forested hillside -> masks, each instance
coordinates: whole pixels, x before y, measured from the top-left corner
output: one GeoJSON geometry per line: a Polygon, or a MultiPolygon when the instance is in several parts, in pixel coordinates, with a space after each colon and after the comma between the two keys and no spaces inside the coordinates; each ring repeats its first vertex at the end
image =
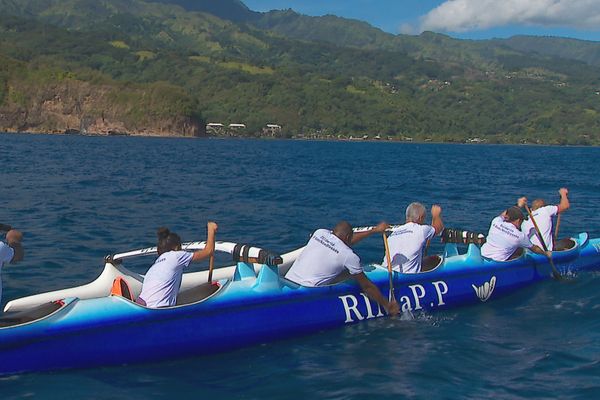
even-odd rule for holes
{"type": "MultiPolygon", "coordinates": [[[[15,131],[63,131],[68,129],[92,132],[126,132],[136,134],[170,134],[201,135],[207,122],[240,123],[247,126],[237,134],[259,135],[266,124],[282,125],[281,135],[344,136],[380,135],[400,139],[447,141],[484,140],[488,142],[533,142],[581,144],[600,144],[600,71],[592,57],[582,58],[580,51],[567,52],[569,42],[563,43],[559,54],[539,46],[535,54],[526,40],[490,41],[462,41],[429,32],[419,36],[390,35],[361,22],[334,17],[306,17],[290,11],[255,13],[236,0],[0,0],[0,129],[15,131]]],[[[591,46],[595,43],[575,41],[574,46],[591,46]]]]}

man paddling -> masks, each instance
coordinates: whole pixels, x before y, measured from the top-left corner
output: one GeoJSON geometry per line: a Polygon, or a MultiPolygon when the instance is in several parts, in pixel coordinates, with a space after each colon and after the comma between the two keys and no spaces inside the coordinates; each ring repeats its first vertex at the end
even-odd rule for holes
{"type": "MultiPolygon", "coordinates": [[[[390,256],[393,270],[404,273],[418,273],[422,271],[422,266],[423,250],[426,245],[435,235],[440,235],[444,228],[441,216],[442,208],[438,205],[433,205],[431,209],[432,221],[431,225],[425,224],[426,210],[424,206],[420,203],[414,202],[408,206],[405,213],[406,219],[406,223],[393,229],[388,239],[390,250],[390,256]]],[[[387,260],[385,256],[382,264],[387,267],[387,260]]]]}
{"type": "MultiPolygon", "coordinates": [[[[568,197],[568,189],[562,187],[559,191],[560,197],[560,203],[557,205],[547,205],[543,199],[537,199],[533,201],[531,209],[533,217],[537,224],[543,239],[548,250],[554,250],[554,236],[552,230],[553,225],[552,221],[553,217],[569,209],[570,205],[568,197]]],[[[532,243],[540,247],[543,247],[538,238],[536,232],[533,222],[530,219],[523,222],[521,229],[530,239],[532,243]]],[[[524,197],[517,202],[526,204],[528,200],[524,197]]],[[[561,243],[557,243],[557,247],[562,247],[561,243]]]]}
{"type": "Polygon", "coordinates": [[[399,304],[395,301],[389,302],[382,294],[378,288],[365,274],[360,262],[360,258],[351,249],[352,245],[373,234],[384,232],[388,225],[382,222],[374,228],[364,232],[354,233],[351,225],[345,221],[340,221],[333,230],[319,229],[314,232],[304,249],[284,277],[303,286],[314,287],[322,286],[337,282],[348,276],[356,280],[365,294],[384,308],[389,315],[395,315],[399,313],[399,304]]]}
{"type": "MultiPolygon", "coordinates": [[[[1,228],[8,230],[6,237],[6,242],[0,242],[0,275],[3,265],[6,263],[15,263],[24,259],[24,250],[21,243],[23,236],[20,231],[13,229],[3,224],[1,228]]],[[[0,277],[0,303],[2,298],[2,287],[1,274],[0,277]]]]}
{"type": "Polygon", "coordinates": [[[550,258],[553,253],[550,251],[546,252],[538,246],[533,244],[525,233],[520,230],[524,218],[520,208],[526,204],[524,198],[520,198],[517,206],[513,206],[506,210],[499,216],[492,220],[486,242],[481,248],[481,252],[482,256],[497,261],[507,261],[518,257],[521,253],[521,248],[527,248],[535,253],[545,255],[550,258]]]}

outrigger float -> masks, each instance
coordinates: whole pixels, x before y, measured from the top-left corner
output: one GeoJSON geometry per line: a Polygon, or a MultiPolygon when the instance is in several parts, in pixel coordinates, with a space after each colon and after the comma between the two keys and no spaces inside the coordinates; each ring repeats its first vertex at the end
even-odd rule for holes
{"type": "MultiPolygon", "coordinates": [[[[83,286],[36,295],[8,302],[0,322],[0,375],[71,368],[83,368],[155,361],[180,357],[221,352],[245,346],[319,331],[384,316],[385,312],[365,296],[354,281],[345,281],[328,286],[316,288],[302,287],[282,277],[302,250],[298,249],[282,256],[282,263],[278,266],[246,262],[260,253],[260,249],[240,246],[233,243],[217,242],[217,251],[243,254],[237,265],[215,269],[213,284],[207,283],[208,271],[184,274],[177,306],[152,310],[120,295],[110,294],[115,279],[121,277],[127,282],[133,298],[140,294],[143,277],[125,268],[122,263],[131,257],[156,254],[156,248],[139,250],[107,257],[104,270],[96,280],[83,286]]],[[[459,254],[456,243],[446,243],[444,254],[437,258],[437,265],[430,271],[417,274],[393,273],[394,294],[403,311],[440,310],[492,300],[539,281],[551,278],[551,268],[546,257],[526,251],[517,259],[506,262],[497,262],[482,258],[479,247],[470,243],[465,254],[459,254]]],[[[600,238],[589,240],[587,234],[583,233],[571,240],[572,246],[567,250],[554,253],[553,261],[561,273],[600,269],[600,238]]],[[[387,268],[373,264],[365,267],[366,275],[386,294],[390,288],[387,268]]],[[[190,250],[204,248],[203,241],[184,245],[190,250]]]]}

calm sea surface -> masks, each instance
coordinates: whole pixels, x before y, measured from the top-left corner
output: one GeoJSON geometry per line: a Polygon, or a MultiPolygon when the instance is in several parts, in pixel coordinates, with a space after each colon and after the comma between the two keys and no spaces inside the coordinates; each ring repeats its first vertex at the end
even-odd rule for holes
{"type": "MultiPolygon", "coordinates": [[[[27,261],[3,269],[3,305],[10,299],[90,282],[101,272],[103,255],[154,244],[156,228],[164,225],[179,233],[185,241],[204,239],[207,219],[219,223],[218,239],[249,243],[283,252],[302,246],[314,228],[333,226],[341,218],[355,225],[371,225],[383,220],[394,223],[402,222],[404,209],[411,201],[442,204],[445,225],[486,232],[491,219],[522,195],[557,202],[559,186],[569,187],[572,206],[561,222],[561,234],[570,235],[587,230],[592,238],[600,236],[600,148],[579,148],[379,143],[171,139],[161,138],[49,136],[0,134],[0,160],[2,169],[0,221],[24,230],[27,261]]],[[[295,339],[269,343],[222,354],[161,363],[24,375],[0,378],[0,399],[209,399],[216,398],[269,399],[461,398],[494,399],[537,398],[600,399],[600,273],[581,273],[572,285],[549,281],[482,305],[418,316],[414,320],[379,319],[295,339]]],[[[365,262],[382,260],[383,245],[377,236],[360,243],[355,249],[365,262]]],[[[143,273],[148,266],[140,265],[136,271],[143,273]]]]}

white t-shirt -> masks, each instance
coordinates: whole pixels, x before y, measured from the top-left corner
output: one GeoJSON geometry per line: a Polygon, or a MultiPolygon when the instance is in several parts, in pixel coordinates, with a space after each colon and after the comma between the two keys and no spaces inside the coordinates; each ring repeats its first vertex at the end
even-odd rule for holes
{"type": "Polygon", "coordinates": [[[353,275],[363,272],[359,257],[340,239],[331,232],[325,229],[319,229],[314,232],[304,249],[284,277],[303,286],[314,287],[325,285],[331,282],[341,273],[346,269],[353,275]]]}
{"type": "Polygon", "coordinates": [[[507,261],[513,253],[519,248],[531,248],[533,245],[527,236],[511,223],[504,221],[501,215],[492,220],[488,235],[486,241],[481,249],[482,256],[498,261],[507,261]]]}
{"type": "MultiPolygon", "coordinates": [[[[550,205],[548,206],[544,206],[532,211],[532,214],[540,231],[548,250],[553,250],[553,235],[552,230],[553,226],[552,221],[552,217],[558,214],[559,207],[554,205],[550,205]]],[[[537,236],[535,228],[531,219],[524,221],[521,227],[521,231],[525,233],[530,239],[532,243],[542,248],[543,248],[537,236]]]]}
{"type": "MultiPolygon", "coordinates": [[[[4,263],[9,263],[12,259],[14,256],[14,249],[5,243],[4,242],[0,242],[0,274],[4,263]]],[[[1,274],[0,276],[0,301],[1,303],[2,295],[2,285],[1,274]]]]}
{"type": "MultiPolygon", "coordinates": [[[[435,233],[435,227],[428,225],[423,225],[411,222],[405,224],[393,229],[388,239],[390,255],[393,270],[404,273],[420,273],[422,260],[422,250],[427,241],[434,237],[435,233]]],[[[387,267],[387,257],[384,256],[383,265],[387,267]]]]}
{"type": "Polygon", "coordinates": [[[181,251],[170,251],[160,255],[145,275],[141,293],[139,297],[146,302],[147,307],[153,308],[171,306],[176,305],[177,296],[180,288],[183,271],[190,263],[193,257],[193,253],[180,250],[181,251]]]}

